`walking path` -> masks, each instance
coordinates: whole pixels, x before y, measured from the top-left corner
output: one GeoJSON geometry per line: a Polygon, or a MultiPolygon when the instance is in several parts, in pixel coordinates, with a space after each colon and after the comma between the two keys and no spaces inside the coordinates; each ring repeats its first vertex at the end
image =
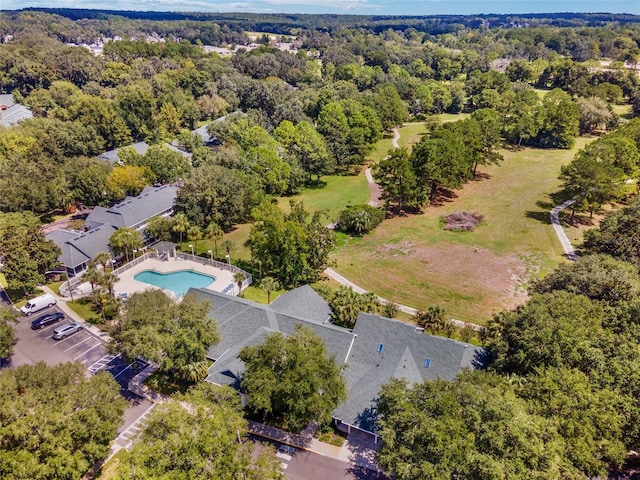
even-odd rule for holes
{"type": "MultiPolygon", "coordinates": [[[[376,207],[380,206],[380,198],[381,190],[377,183],[373,179],[370,166],[365,171],[365,175],[367,180],[370,192],[370,200],[368,201],[368,205],[376,207]]],[[[400,138],[399,130],[398,126],[392,129],[394,136],[392,140],[392,144],[395,149],[399,148],[398,142],[400,138]]]]}
{"type": "Polygon", "coordinates": [[[575,203],[575,199],[571,199],[553,208],[550,213],[551,224],[563,248],[568,259],[574,262],[577,258],[577,254],[563,228],[559,219],[560,212],[574,203],[575,203]]]}

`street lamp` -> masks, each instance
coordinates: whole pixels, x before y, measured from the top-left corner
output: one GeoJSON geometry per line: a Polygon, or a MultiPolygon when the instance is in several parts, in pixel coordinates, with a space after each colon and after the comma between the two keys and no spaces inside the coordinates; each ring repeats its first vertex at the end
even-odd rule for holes
{"type": "Polygon", "coordinates": [[[228,253],[226,256],[227,262],[228,260],[229,269],[231,270],[230,256],[228,253]]]}
{"type": "Polygon", "coordinates": [[[210,249],[206,252],[210,254],[211,260],[213,263],[213,253],[211,249],[210,249]]]}
{"type": "Polygon", "coordinates": [[[138,251],[137,249],[133,249],[134,260],[136,259],[136,255],[138,251]]]}
{"type": "Polygon", "coordinates": [[[192,244],[189,244],[189,246],[191,249],[192,255],[195,255],[194,250],[194,248],[192,244]]]}

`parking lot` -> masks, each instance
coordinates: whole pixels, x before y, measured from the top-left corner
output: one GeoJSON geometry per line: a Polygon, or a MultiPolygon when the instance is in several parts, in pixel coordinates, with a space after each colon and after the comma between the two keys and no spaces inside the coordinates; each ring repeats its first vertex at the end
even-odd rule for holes
{"type": "Polygon", "coordinates": [[[99,338],[86,330],[82,330],[61,340],[52,339],[53,331],[58,327],[73,320],[67,317],[55,323],[38,330],[31,330],[31,322],[42,315],[60,310],[55,307],[45,309],[30,316],[22,316],[16,326],[17,341],[11,361],[12,366],[18,366],[24,364],[31,364],[43,361],[51,365],[73,361],[78,361],[89,366],[107,354],[104,342],[99,338]]]}
{"type": "Polygon", "coordinates": [[[124,432],[135,424],[144,413],[149,410],[152,403],[128,390],[129,381],[147,366],[146,362],[138,360],[132,363],[127,362],[119,355],[107,354],[105,342],[97,336],[84,329],[61,340],[53,340],[53,331],[58,327],[73,320],[66,316],[61,320],[38,330],[31,330],[31,322],[43,315],[61,310],[55,306],[38,312],[30,316],[21,316],[16,327],[17,342],[14,347],[14,353],[11,358],[10,366],[15,367],[25,364],[32,364],[42,361],[50,365],[54,365],[71,361],[78,361],[85,365],[88,371],[93,374],[103,370],[111,373],[120,386],[120,393],[129,401],[129,406],[125,412],[123,425],[119,428],[118,433],[124,432]]]}

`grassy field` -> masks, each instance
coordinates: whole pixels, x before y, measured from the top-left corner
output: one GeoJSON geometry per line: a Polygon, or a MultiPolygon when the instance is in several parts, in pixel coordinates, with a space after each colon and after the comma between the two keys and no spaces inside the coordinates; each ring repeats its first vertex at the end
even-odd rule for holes
{"type": "Polygon", "coordinates": [[[373,234],[361,239],[354,239],[342,245],[335,256],[338,271],[357,284],[395,302],[421,308],[436,304],[445,307],[451,317],[479,323],[485,323],[495,311],[514,306],[524,298],[526,285],[531,278],[549,271],[563,260],[561,247],[549,224],[550,194],[558,189],[557,176],[561,165],[569,161],[588,140],[579,139],[574,150],[536,150],[504,151],[504,164],[480,169],[481,178],[468,184],[451,199],[426,209],[423,214],[387,219],[373,234]],[[484,215],[484,222],[473,232],[449,232],[441,228],[441,216],[457,211],[477,212],[484,215]]]}
{"type": "Polygon", "coordinates": [[[307,188],[299,195],[279,199],[279,206],[288,211],[290,199],[304,202],[305,209],[311,212],[320,211],[325,211],[327,215],[327,220],[332,221],[336,220],[340,212],[345,206],[366,203],[369,199],[369,188],[363,170],[357,175],[331,176],[322,177],[321,179],[324,184],[322,188],[307,188]]]}

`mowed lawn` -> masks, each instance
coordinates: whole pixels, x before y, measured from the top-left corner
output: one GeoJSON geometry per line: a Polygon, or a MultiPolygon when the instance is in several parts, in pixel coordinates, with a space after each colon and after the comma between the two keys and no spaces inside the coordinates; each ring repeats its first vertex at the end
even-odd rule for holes
{"type": "Polygon", "coordinates": [[[505,160],[500,166],[480,167],[481,178],[469,183],[440,205],[426,208],[422,214],[405,216],[385,220],[374,233],[362,239],[353,239],[342,245],[335,255],[336,270],[357,284],[395,302],[423,309],[431,305],[444,306],[449,317],[484,324],[495,312],[516,306],[525,299],[526,286],[530,279],[548,272],[564,259],[561,247],[549,223],[549,210],[553,204],[548,195],[557,191],[559,184],[557,177],[561,165],[570,161],[578,150],[590,140],[579,138],[573,150],[537,150],[503,151],[505,160]],[[452,232],[442,229],[441,216],[458,211],[476,212],[484,216],[484,222],[473,232],[452,232]]]}

